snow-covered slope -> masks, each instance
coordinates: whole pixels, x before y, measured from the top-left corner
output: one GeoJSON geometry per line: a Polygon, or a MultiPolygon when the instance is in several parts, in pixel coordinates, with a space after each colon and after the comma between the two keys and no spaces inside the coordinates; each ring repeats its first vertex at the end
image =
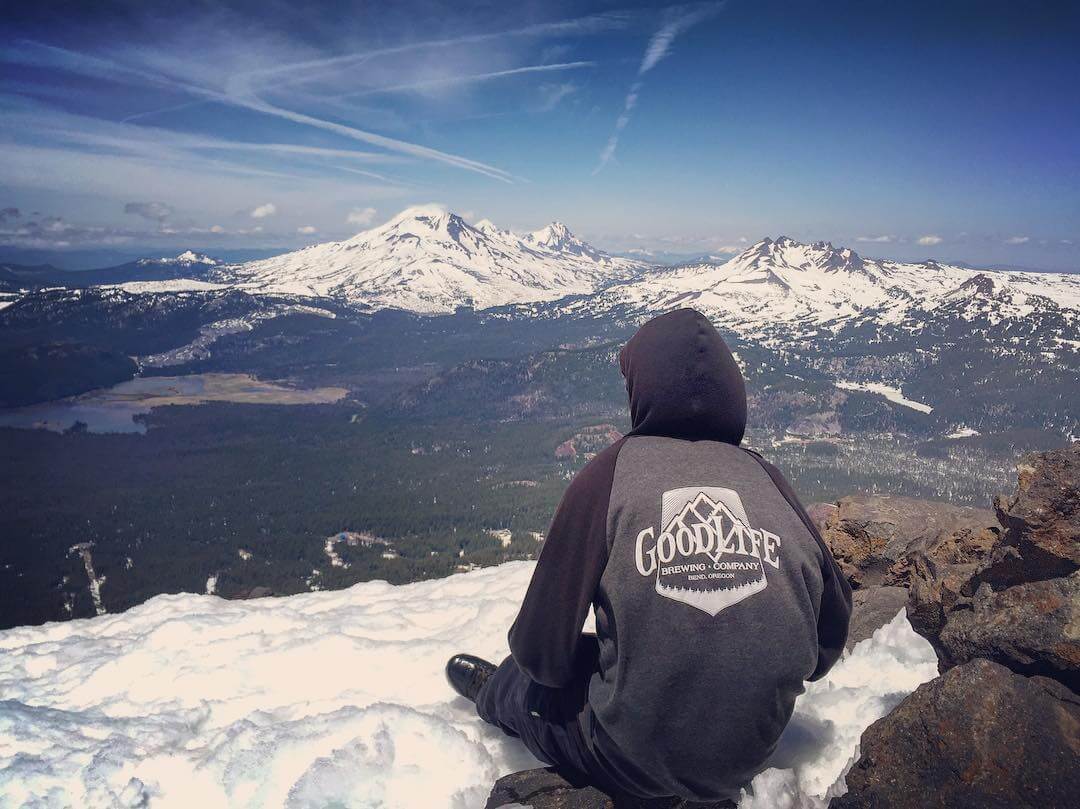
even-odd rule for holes
{"type": "Polygon", "coordinates": [[[459,306],[483,308],[512,303],[552,300],[566,295],[590,292],[605,284],[628,277],[646,265],[609,256],[584,244],[558,222],[523,238],[483,220],[474,227],[455,214],[430,206],[406,209],[385,224],[344,241],[320,244],[297,251],[223,270],[221,277],[253,291],[342,297],[349,302],[378,308],[393,307],[424,313],[447,313],[459,306]]]}
{"type": "Polygon", "coordinates": [[[784,332],[790,335],[867,320],[886,325],[910,322],[912,329],[937,310],[962,318],[981,312],[992,319],[1021,319],[1040,309],[1072,313],[1065,318],[1075,326],[1080,308],[1080,275],[1053,273],[981,271],[929,262],[915,264],[864,258],[848,248],[836,248],[827,242],[804,244],[782,236],[775,240],[766,238],[722,264],[702,263],[656,271],[609,287],[590,300],[569,302],[564,310],[598,312],[616,310],[629,314],[649,314],[680,306],[694,306],[747,337],[759,337],[784,332]]]}
{"type": "MultiPolygon", "coordinates": [[[[345,590],[249,601],[226,601],[213,596],[162,595],[119,615],[0,631],[0,807],[97,806],[218,809],[228,807],[326,807],[481,808],[496,777],[537,764],[518,742],[481,723],[469,702],[453,696],[441,675],[445,659],[463,649],[499,660],[506,653],[505,636],[532,572],[532,563],[518,562],[398,588],[376,581],[345,590]]],[[[765,806],[821,807],[850,761],[862,730],[918,685],[936,675],[936,659],[928,643],[913,632],[902,614],[857,647],[823,681],[808,685],[771,768],[754,781],[758,795],[742,800],[743,809],[765,806]]]]}

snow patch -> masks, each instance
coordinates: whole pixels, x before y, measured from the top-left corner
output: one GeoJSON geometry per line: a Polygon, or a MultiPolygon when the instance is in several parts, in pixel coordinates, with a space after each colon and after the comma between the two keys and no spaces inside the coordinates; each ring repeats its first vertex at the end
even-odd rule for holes
{"type": "MultiPolygon", "coordinates": [[[[376,806],[463,809],[482,806],[494,781],[501,775],[540,764],[516,741],[479,721],[471,704],[452,694],[441,673],[448,656],[466,650],[496,661],[506,656],[505,636],[523,596],[535,563],[513,562],[447,578],[399,586],[370,581],[345,590],[241,602],[188,594],[159,596],[123,614],[0,631],[0,806],[240,807],[376,806]]],[[[758,777],[741,807],[820,806],[852,757],[861,731],[921,683],[937,675],[931,646],[911,630],[902,611],[891,623],[855,647],[823,681],[808,685],[773,762],[776,766],[758,777]]]]}
{"type": "Polygon", "coordinates": [[[840,389],[873,393],[882,396],[888,400],[895,403],[923,413],[928,414],[932,412],[933,407],[904,397],[900,389],[880,383],[865,383],[845,381],[835,381],[835,386],[840,389]]]}
{"type": "Polygon", "coordinates": [[[979,431],[969,427],[962,426],[945,436],[950,439],[959,439],[977,436],[981,435],[979,431]]]}
{"type": "Polygon", "coordinates": [[[103,285],[103,288],[112,289],[119,289],[132,294],[163,293],[169,293],[193,291],[210,291],[227,289],[229,285],[190,279],[171,279],[156,281],[135,281],[109,285],[103,285]]]}

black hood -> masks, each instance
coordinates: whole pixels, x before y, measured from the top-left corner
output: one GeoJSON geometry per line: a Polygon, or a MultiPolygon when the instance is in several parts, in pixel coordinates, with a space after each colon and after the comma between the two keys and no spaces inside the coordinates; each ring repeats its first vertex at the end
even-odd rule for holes
{"type": "Polygon", "coordinates": [[[692,309],[684,308],[657,317],[642,325],[620,352],[620,365],[628,391],[632,426],[631,435],[650,435],[697,440],[713,440],[738,445],[743,438],[746,422],[746,403],[745,384],[737,363],[722,337],[704,315],[692,309]]]}

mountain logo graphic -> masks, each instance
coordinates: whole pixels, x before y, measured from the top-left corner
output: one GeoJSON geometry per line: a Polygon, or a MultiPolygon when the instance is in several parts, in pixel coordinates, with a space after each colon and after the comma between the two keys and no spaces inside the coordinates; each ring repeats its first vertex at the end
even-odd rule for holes
{"type": "Polygon", "coordinates": [[[635,560],[639,573],[644,576],[655,576],[655,591],[660,595],[689,605],[715,616],[724,609],[766,589],[768,585],[766,565],[779,569],[782,539],[774,533],[751,526],[738,493],[731,489],[699,486],[665,491],[662,497],[661,530],[659,534],[650,526],[639,533],[635,545],[635,560]]]}

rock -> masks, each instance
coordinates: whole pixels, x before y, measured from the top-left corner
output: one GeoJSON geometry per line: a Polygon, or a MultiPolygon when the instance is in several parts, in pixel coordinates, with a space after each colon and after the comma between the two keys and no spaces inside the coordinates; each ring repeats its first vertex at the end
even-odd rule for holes
{"type": "Polygon", "coordinates": [[[833,503],[829,503],[815,502],[808,505],[806,510],[811,519],[823,535],[826,531],[826,527],[835,516],[839,508],[837,504],[833,503]]]}
{"type": "Polygon", "coordinates": [[[860,756],[847,775],[848,793],[831,801],[829,809],[921,809],[931,805],[940,809],[1002,809],[1075,807],[1080,783],[1080,697],[1056,681],[1040,677],[1026,678],[985,660],[977,660],[958,667],[921,686],[888,715],[871,725],[862,736],[860,756]]]}
{"type": "Polygon", "coordinates": [[[1005,529],[1002,545],[1016,550],[1017,555],[994,560],[997,571],[990,571],[984,579],[994,581],[999,585],[1042,580],[1066,576],[1080,568],[1080,442],[1073,442],[1065,448],[1026,456],[1018,465],[1018,490],[1011,498],[997,497],[994,503],[997,518],[1005,529]]]}
{"type": "Polygon", "coordinates": [[[269,587],[260,585],[246,590],[239,591],[234,594],[225,596],[225,597],[240,600],[256,599],[261,598],[273,597],[277,595],[275,591],[269,587]]]}
{"type": "Polygon", "coordinates": [[[855,589],[875,585],[908,586],[911,578],[913,560],[917,553],[950,564],[971,562],[985,558],[999,541],[1000,530],[993,513],[988,510],[957,506],[896,496],[869,495],[846,497],[840,500],[834,511],[819,507],[816,515],[825,541],[855,589]]]}
{"type": "Polygon", "coordinates": [[[845,648],[850,649],[857,643],[872,636],[877,629],[889,623],[900,610],[904,609],[908,601],[908,592],[906,588],[890,586],[870,586],[854,591],[853,596],[853,608],[849,626],[848,637],[845,648]]]}
{"type": "Polygon", "coordinates": [[[641,799],[611,796],[593,786],[569,781],[552,768],[522,771],[505,776],[497,780],[484,809],[495,809],[499,807],[526,806],[535,809],[734,809],[735,804],[730,802],[706,803],[691,803],[675,798],[646,801],[641,799]]]}
{"type": "Polygon", "coordinates": [[[936,562],[931,558],[919,555],[913,561],[907,613],[909,621],[915,631],[931,642],[938,654],[940,662],[942,655],[938,639],[946,624],[948,615],[958,604],[962,604],[972,593],[971,583],[980,569],[977,564],[951,565],[936,562]]]}
{"type": "Polygon", "coordinates": [[[908,615],[911,625],[935,647],[942,671],[981,656],[993,660],[1021,674],[1038,674],[1054,678],[1074,689],[1080,687],[1080,582],[1077,562],[1080,539],[1080,443],[1067,448],[1026,457],[1018,467],[1018,491],[1012,498],[997,498],[997,512],[1005,529],[987,553],[960,561],[915,552],[911,564],[908,615]]]}
{"type": "Polygon", "coordinates": [[[957,610],[951,613],[935,644],[942,667],[948,668],[976,658],[985,658],[1005,666],[1018,673],[1051,677],[1080,692],[1080,571],[1068,577],[1022,584],[994,593],[988,584],[983,584],[972,599],[971,609],[957,610]]]}

